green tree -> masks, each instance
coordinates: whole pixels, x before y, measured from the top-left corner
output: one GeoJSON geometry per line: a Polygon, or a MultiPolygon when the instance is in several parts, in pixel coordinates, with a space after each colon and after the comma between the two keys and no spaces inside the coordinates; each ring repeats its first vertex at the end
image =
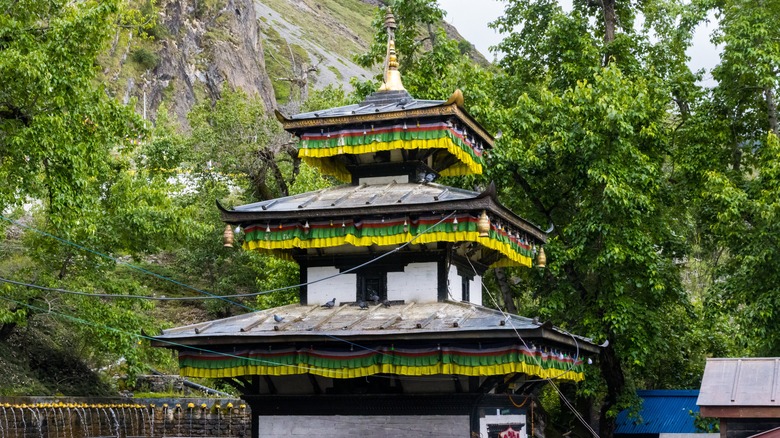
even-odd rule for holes
{"type": "Polygon", "coordinates": [[[248,178],[252,198],[267,199],[289,195],[289,185],[298,172],[300,161],[297,156],[297,152],[286,133],[282,133],[277,122],[265,113],[263,101],[257,96],[247,96],[242,90],[232,91],[227,90],[215,103],[205,101],[195,107],[188,116],[193,129],[190,139],[193,151],[191,159],[193,170],[208,178],[234,175],[239,177],[248,178]]]}
{"type": "Polygon", "coordinates": [[[546,248],[550,268],[542,272],[509,272],[521,279],[516,287],[498,279],[507,302],[514,291],[530,301],[514,300],[521,311],[529,310],[577,332],[608,342],[598,362],[603,389],[591,382],[579,389],[600,403],[600,436],[611,437],[616,413],[634,403],[633,388],[676,384],[695,385],[709,343],[696,344],[706,337],[696,320],[703,308],[682,289],[680,260],[686,260],[689,248],[685,240],[695,231],[688,199],[694,187],[677,166],[701,180],[699,159],[679,137],[702,94],[685,62],[693,28],[704,14],[704,8],[673,1],[651,1],[637,4],[575,1],[571,11],[565,12],[554,0],[519,0],[508,2],[504,15],[494,25],[508,35],[497,48],[505,54],[492,85],[497,109],[484,114],[490,125],[503,127],[504,135],[491,155],[489,166],[491,177],[499,182],[515,211],[542,225],[555,225],[546,248]],[[681,364],[681,351],[689,366],[673,377],[663,371],[668,364],[681,364]],[[644,15],[643,27],[634,28],[637,15],[644,15]],[[692,336],[682,338],[677,330],[685,330],[692,336]],[[671,344],[680,349],[665,354],[671,344]]]}
{"type": "MultiPolygon", "coordinates": [[[[0,241],[4,250],[0,256],[2,277],[46,287],[115,295],[149,295],[154,293],[117,260],[142,261],[146,255],[159,252],[189,232],[188,216],[176,210],[170,195],[177,190],[164,175],[140,168],[139,145],[147,140],[141,119],[130,109],[111,99],[97,82],[98,55],[107,48],[108,40],[125,11],[117,1],[96,1],[72,2],[55,0],[46,2],[28,1],[0,1],[0,119],[0,175],[5,182],[0,189],[0,212],[26,222],[31,228],[17,229],[15,236],[0,241]]],[[[0,307],[0,336],[10,337],[18,327],[34,322],[34,326],[60,327],[64,345],[75,344],[92,366],[100,367],[124,357],[131,372],[137,372],[139,363],[151,353],[137,345],[140,327],[153,333],[157,326],[148,316],[150,303],[133,299],[103,299],[4,284],[2,296],[6,299],[0,307]],[[61,317],[56,324],[50,315],[61,317]]]]}
{"type": "Polygon", "coordinates": [[[777,179],[777,76],[780,58],[775,2],[748,2],[729,0],[712,4],[719,17],[719,27],[712,40],[722,45],[721,62],[712,73],[718,84],[712,91],[702,114],[693,116],[684,140],[697,146],[691,152],[706,157],[706,165],[700,177],[701,194],[697,211],[698,228],[702,230],[701,249],[710,259],[713,266],[712,280],[705,297],[712,307],[729,313],[731,325],[737,329],[734,338],[743,355],[776,355],[780,350],[780,339],[776,335],[780,298],[773,273],[777,270],[778,254],[774,251],[776,198],[780,190],[777,179]]]}
{"type": "Polygon", "coordinates": [[[506,138],[492,155],[491,170],[507,194],[504,199],[518,199],[507,195],[520,189],[526,195],[513,205],[517,211],[533,218],[536,222],[555,226],[546,248],[550,265],[544,273],[526,273],[525,277],[539,296],[538,312],[575,332],[610,341],[599,361],[601,375],[606,383],[606,393],[601,414],[601,435],[608,433],[618,410],[626,406],[634,383],[629,379],[632,368],[640,370],[648,360],[666,347],[662,334],[665,316],[683,301],[678,273],[673,261],[683,255],[680,237],[686,231],[675,225],[679,220],[664,172],[666,138],[664,123],[669,99],[661,82],[626,78],[616,66],[609,66],[593,77],[593,82],[584,81],[559,96],[548,90],[540,90],[538,100],[523,94],[516,105],[500,115],[506,138]]]}
{"type": "Polygon", "coordinates": [[[89,1],[76,3],[60,0],[43,2],[2,0],[0,6],[0,58],[0,131],[0,176],[5,182],[0,190],[0,209],[20,204],[31,198],[46,200],[53,224],[59,222],[59,212],[78,210],[81,204],[92,202],[92,194],[84,190],[85,182],[110,170],[105,160],[113,151],[128,147],[141,133],[139,121],[132,111],[109,98],[95,81],[97,56],[105,47],[117,9],[117,1],[89,1]]]}
{"type": "MultiPolygon", "coordinates": [[[[411,71],[418,62],[422,62],[417,57],[427,47],[435,47],[441,42],[440,23],[445,14],[435,0],[393,0],[387,4],[392,10],[397,26],[394,36],[396,48],[399,54],[400,71],[411,71]]],[[[374,39],[367,53],[358,55],[356,61],[362,66],[367,68],[384,63],[387,46],[387,33],[385,29],[385,19],[386,9],[379,8],[372,23],[375,30],[374,39]]]]}

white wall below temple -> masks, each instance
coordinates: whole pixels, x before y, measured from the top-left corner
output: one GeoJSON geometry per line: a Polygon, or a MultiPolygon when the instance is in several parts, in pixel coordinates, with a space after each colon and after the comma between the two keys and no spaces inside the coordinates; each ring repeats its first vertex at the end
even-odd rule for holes
{"type": "Polygon", "coordinates": [[[389,437],[464,437],[469,435],[469,415],[455,416],[432,415],[420,416],[336,416],[259,416],[258,438],[295,437],[321,437],[342,438],[353,437],[357,438],[374,437],[378,438],[389,437]]]}
{"type": "MultiPolygon", "coordinates": [[[[337,304],[343,302],[354,302],[356,297],[356,274],[350,273],[337,276],[333,278],[312,284],[307,285],[307,299],[309,304],[322,304],[336,297],[337,304]]],[[[309,267],[307,273],[309,283],[332,275],[339,274],[339,269],[332,267],[309,267]]]]}
{"type": "Polygon", "coordinates": [[[438,298],[438,271],[436,262],[429,262],[425,263],[413,263],[406,266],[403,272],[388,272],[387,277],[387,296],[388,300],[403,300],[406,302],[435,302],[438,298]]]}

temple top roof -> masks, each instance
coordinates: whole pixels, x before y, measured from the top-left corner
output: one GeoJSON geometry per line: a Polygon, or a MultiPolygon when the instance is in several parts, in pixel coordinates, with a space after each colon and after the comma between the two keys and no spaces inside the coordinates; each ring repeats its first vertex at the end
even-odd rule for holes
{"type": "Polygon", "coordinates": [[[415,99],[405,90],[399,91],[383,91],[375,92],[370,95],[360,103],[320,110],[297,114],[290,117],[289,120],[297,120],[314,119],[334,117],[388,113],[436,107],[455,103],[455,98],[446,100],[427,100],[415,99]]]}
{"type": "Polygon", "coordinates": [[[384,91],[374,92],[360,103],[296,114],[288,117],[277,110],[275,114],[286,130],[298,134],[312,128],[368,123],[377,123],[399,121],[434,117],[443,119],[451,116],[469,128],[485,142],[484,146],[487,150],[493,146],[494,138],[464,110],[464,98],[461,91],[457,88],[447,100],[429,100],[415,99],[406,90],[384,91]]]}

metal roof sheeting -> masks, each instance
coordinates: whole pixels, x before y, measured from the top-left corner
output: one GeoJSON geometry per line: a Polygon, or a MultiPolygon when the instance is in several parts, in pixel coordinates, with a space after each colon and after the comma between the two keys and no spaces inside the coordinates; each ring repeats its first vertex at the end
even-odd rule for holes
{"type": "Polygon", "coordinates": [[[420,100],[412,98],[407,92],[402,93],[374,93],[373,99],[366,99],[366,101],[356,104],[297,114],[290,117],[291,120],[301,120],[317,118],[326,118],[344,116],[397,112],[406,111],[416,109],[436,107],[444,105],[447,102],[443,100],[420,100]],[[384,94],[389,94],[387,99],[379,98],[384,94]]]}
{"type": "Polygon", "coordinates": [[[287,337],[301,337],[314,338],[334,336],[343,337],[363,336],[382,338],[395,337],[420,338],[461,336],[489,339],[493,337],[516,337],[518,332],[525,334],[533,333],[589,353],[597,352],[598,348],[591,339],[573,335],[548,323],[543,324],[521,316],[509,314],[505,315],[498,311],[469,303],[447,301],[443,302],[417,303],[390,302],[390,307],[371,304],[368,310],[362,310],[353,303],[339,303],[333,308],[324,308],[320,304],[308,305],[294,304],[201,323],[163,330],[162,334],[155,338],[166,341],[180,341],[184,339],[204,339],[208,343],[222,342],[220,338],[253,342],[266,341],[281,342],[287,337]],[[276,322],[272,315],[278,315],[284,318],[283,322],[276,322]]]}
{"type": "Polygon", "coordinates": [[[629,410],[620,411],[617,418],[615,434],[648,434],[671,433],[695,433],[694,418],[691,412],[696,413],[700,411],[696,403],[699,392],[698,390],[641,390],[636,393],[644,401],[637,417],[629,417],[629,410]]]}
{"type": "Polygon", "coordinates": [[[698,406],[763,406],[780,407],[780,358],[709,358],[706,363],[698,402],[698,406]]]}
{"type": "Polygon", "coordinates": [[[319,210],[338,210],[346,208],[370,207],[379,207],[391,205],[397,205],[424,204],[429,205],[444,201],[465,200],[478,198],[481,193],[432,183],[393,183],[372,185],[362,184],[356,186],[346,185],[280,198],[235,207],[234,212],[263,212],[319,210]]]}

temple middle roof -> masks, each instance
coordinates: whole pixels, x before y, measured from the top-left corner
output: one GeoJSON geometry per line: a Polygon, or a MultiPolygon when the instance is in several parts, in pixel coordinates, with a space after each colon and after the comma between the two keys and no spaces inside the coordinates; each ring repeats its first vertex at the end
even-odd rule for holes
{"type": "Polygon", "coordinates": [[[236,225],[268,220],[304,220],[318,218],[331,218],[343,216],[349,219],[360,216],[367,216],[408,214],[431,215],[433,211],[461,211],[465,213],[469,211],[487,210],[494,219],[498,219],[524,233],[540,243],[546,242],[547,235],[535,225],[517,216],[498,202],[493,184],[481,192],[463,189],[432,183],[398,183],[391,181],[381,184],[343,185],[295,195],[238,206],[230,210],[226,209],[220,205],[223,221],[236,225]]]}

